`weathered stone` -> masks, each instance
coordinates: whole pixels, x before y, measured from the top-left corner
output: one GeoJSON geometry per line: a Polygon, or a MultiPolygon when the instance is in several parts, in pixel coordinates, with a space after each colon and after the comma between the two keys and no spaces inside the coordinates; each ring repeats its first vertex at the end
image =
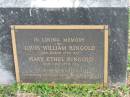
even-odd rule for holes
{"type": "Polygon", "coordinates": [[[110,29],[109,44],[109,83],[116,83],[120,82],[122,83],[126,82],[126,77],[127,57],[127,52],[128,32],[128,9],[126,8],[92,8],[88,9],[80,8],[73,9],[75,8],[65,9],[42,9],[16,8],[1,8],[0,11],[0,55],[1,61],[0,68],[0,73],[1,78],[0,81],[2,83],[11,83],[15,82],[15,75],[13,58],[12,51],[11,40],[10,31],[11,33],[10,25],[37,25],[64,25],[105,25],[109,25],[110,29]]]}

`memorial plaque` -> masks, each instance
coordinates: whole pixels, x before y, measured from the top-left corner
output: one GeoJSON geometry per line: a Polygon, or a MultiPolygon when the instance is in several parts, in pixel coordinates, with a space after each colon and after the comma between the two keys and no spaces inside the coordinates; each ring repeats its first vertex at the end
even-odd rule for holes
{"type": "Polygon", "coordinates": [[[13,48],[14,60],[15,64],[16,78],[17,82],[31,83],[32,82],[46,82],[67,83],[96,83],[107,84],[108,78],[108,34],[109,30],[107,25],[12,25],[11,27],[11,31],[13,48]]]}

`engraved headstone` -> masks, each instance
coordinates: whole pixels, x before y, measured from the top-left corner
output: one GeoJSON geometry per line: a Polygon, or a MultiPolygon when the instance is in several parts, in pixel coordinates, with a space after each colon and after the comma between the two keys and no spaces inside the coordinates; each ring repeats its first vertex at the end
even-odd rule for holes
{"type": "MultiPolygon", "coordinates": [[[[95,1],[93,0],[73,0],[77,2],[73,2],[68,4],[70,5],[66,5],[69,3],[64,3],[64,5],[65,6],[61,5],[61,1],[67,2],[65,1],[67,0],[53,0],[58,2],[56,3],[49,3],[49,7],[45,6],[45,2],[47,5],[47,2],[52,0],[10,0],[4,1],[6,0],[1,0],[0,3],[0,56],[0,84],[8,84],[16,82],[15,77],[16,74],[15,69],[12,43],[11,36],[11,25],[43,25],[108,25],[109,27],[109,31],[108,40],[109,44],[108,49],[108,83],[125,83],[126,81],[127,73],[126,75],[127,61],[127,53],[128,31],[128,10],[127,6],[128,6],[127,2],[128,0],[94,0],[98,2],[91,3],[90,1],[95,1]],[[60,8],[56,8],[52,9],[52,8],[57,5],[54,4],[58,4],[60,8]],[[84,7],[82,8],[70,8],[71,7],[84,7]],[[69,7],[69,8],[61,8],[63,7],[69,7]],[[108,1],[109,2],[105,4],[106,1],[108,1]],[[31,7],[35,7],[36,8],[31,8],[31,7]]],[[[100,73],[101,75],[101,72],[97,72],[100,73]]],[[[104,74],[103,71],[102,74],[104,74]]],[[[79,35],[81,34],[76,34],[79,35]]]]}
{"type": "Polygon", "coordinates": [[[35,25],[16,25],[12,26],[12,40],[14,55],[17,82],[46,82],[75,83],[102,83],[107,84],[108,78],[108,26],[106,25],[52,25],[39,25],[41,26],[35,25]]]}

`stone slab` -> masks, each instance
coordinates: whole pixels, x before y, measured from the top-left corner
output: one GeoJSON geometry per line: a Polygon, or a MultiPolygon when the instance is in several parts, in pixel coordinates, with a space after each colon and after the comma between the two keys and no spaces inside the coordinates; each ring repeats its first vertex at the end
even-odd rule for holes
{"type": "Polygon", "coordinates": [[[0,68],[0,77],[1,75],[0,83],[11,83],[15,82],[15,74],[13,58],[12,50],[11,37],[11,30],[10,25],[29,25],[27,24],[34,25],[34,24],[41,25],[102,25],[109,25],[110,29],[109,44],[109,83],[125,83],[126,81],[126,77],[127,57],[127,53],[128,33],[128,9],[126,8],[92,8],[88,9],[82,8],[72,9],[74,8],[68,9],[42,9],[18,8],[1,8],[0,11],[0,49],[0,57],[1,61],[0,68]]]}
{"type": "Polygon", "coordinates": [[[35,8],[33,7],[48,8],[59,8],[66,7],[70,8],[74,7],[78,8],[76,7],[84,7],[88,8],[95,7],[128,7],[128,0],[52,0],[54,1],[50,0],[1,0],[0,3],[0,7],[6,7],[4,8],[12,7],[21,8],[25,7],[23,8],[27,7],[26,8],[30,7],[35,8]]]}

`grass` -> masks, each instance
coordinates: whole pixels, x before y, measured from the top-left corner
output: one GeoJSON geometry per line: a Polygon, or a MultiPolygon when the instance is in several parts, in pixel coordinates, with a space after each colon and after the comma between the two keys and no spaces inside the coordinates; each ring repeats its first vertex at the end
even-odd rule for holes
{"type": "Polygon", "coordinates": [[[0,95],[1,95],[0,97],[15,97],[16,92],[30,93],[34,93],[38,95],[40,95],[40,97],[129,97],[130,91],[130,87],[126,86],[119,87],[115,87],[110,89],[104,88],[104,89],[99,86],[98,84],[94,85],[70,85],[64,84],[66,85],[62,84],[42,84],[38,83],[36,84],[16,84],[9,86],[0,86],[0,95]]]}

